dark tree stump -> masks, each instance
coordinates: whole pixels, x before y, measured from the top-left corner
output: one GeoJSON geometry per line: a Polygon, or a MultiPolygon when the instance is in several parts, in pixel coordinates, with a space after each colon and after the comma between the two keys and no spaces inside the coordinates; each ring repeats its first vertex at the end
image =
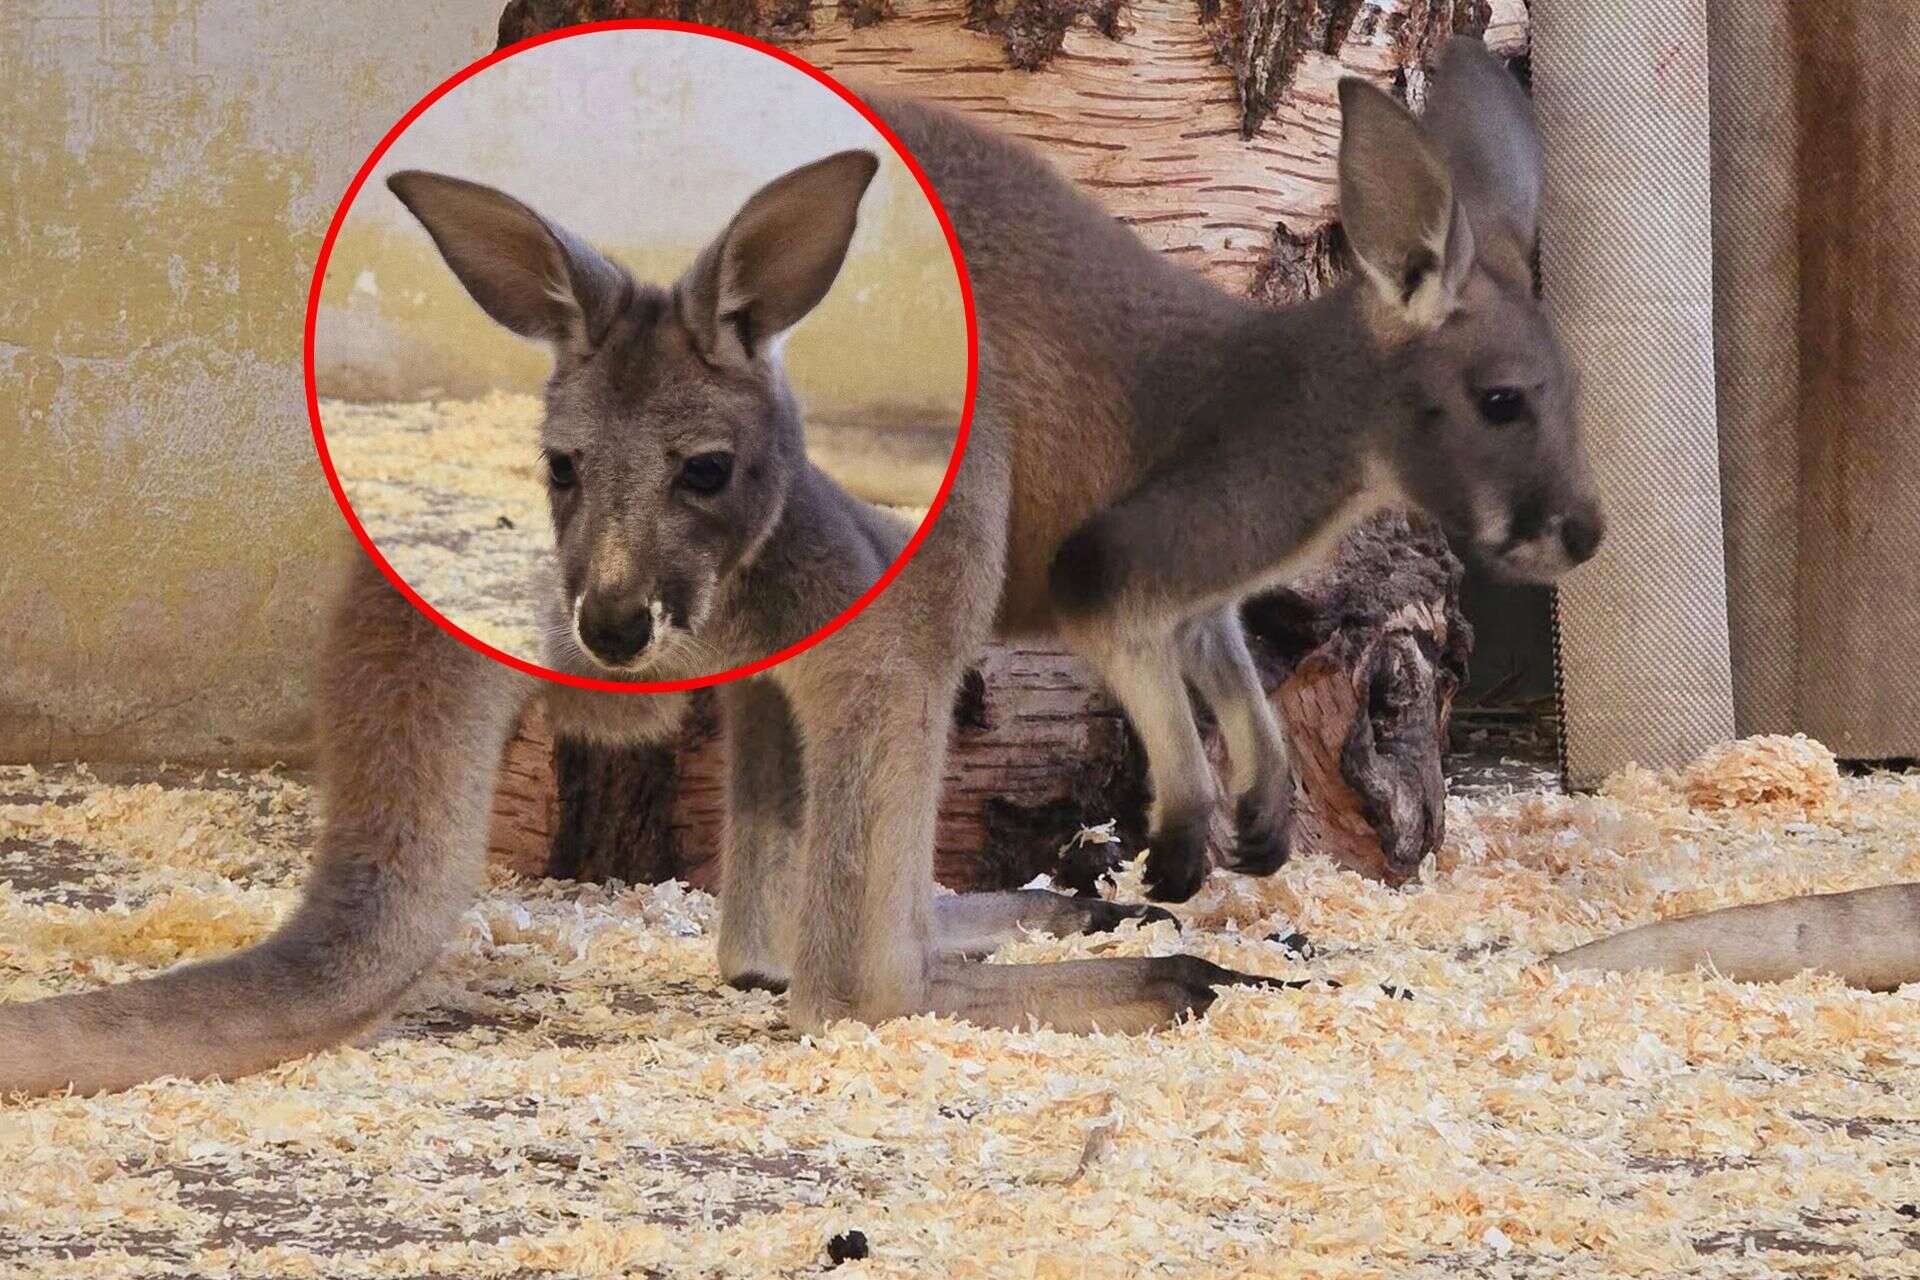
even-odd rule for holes
{"type": "Polygon", "coordinates": [[[681,828],[676,824],[682,788],[694,780],[678,763],[718,736],[712,698],[698,699],[677,744],[606,748],[563,736],[553,744],[553,768],[557,805],[547,874],[560,878],[597,881],[616,878],[630,882],[658,882],[683,877],[686,869],[681,848],[681,828]]]}
{"type": "Polygon", "coordinates": [[[1296,777],[1296,853],[1323,853],[1371,877],[1398,884],[1410,877],[1444,838],[1444,761],[1453,696],[1465,680],[1473,633],[1458,604],[1463,569],[1431,522],[1394,511],[1355,529],[1328,568],[1295,586],[1251,600],[1243,612],[1252,645],[1286,724],[1296,777]]]}
{"type": "Polygon", "coordinates": [[[503,48],[526,38],[571,26],[608,20],[661,19],[684,21],[732,30],[765,39],[789,35],[806,30],[811,20],[809,0],[508,0],[498,24],[497,47],[503,48]]]}

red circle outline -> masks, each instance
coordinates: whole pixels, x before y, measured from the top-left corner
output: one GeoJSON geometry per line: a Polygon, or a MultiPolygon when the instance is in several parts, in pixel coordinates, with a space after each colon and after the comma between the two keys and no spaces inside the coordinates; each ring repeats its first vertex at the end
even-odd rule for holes
{"type": "Polygon", "coordinates": [[[617,693],[661,693],[689,691],[755,675],[805,651],[838,631],[881,595],[919,549],[945,506],[964,456],[974,411],[978,366],[978,337],[974,298],[959,241],[948,214],[921,166],[892,130],[872,109],[828,74],[791,53],[749,36],[695,23],[658,19],[625,19],[584,24],[530,37],[494,52],[463,68],[424,96],[381,138],[348,186],[327,229],[312,276],[305,322],[303,357],[305,390],[312,432],[328,485],[360,544],[395,589],[446,632],[474,650],[525,673],[557,683],[617,693]],[[912,174],[930,203],[949,246],[964,309],[967,341],[966,385],[954,450],[932,505],[899,555],[863,595],[821,628],[784,649],[729,670],[678,680],[625,682],[572,675],[525,660],[491,646],[450,621],[409,586],[378,549],[351,506],[326,445],[315,375],[315,335],[322,288],[333,248],[345,218],[376,165],[410,124],[449,92],[488,67],[518,53],[548,43],[607,30],[674,30],[726,41],[769,55],[811,77],[851,106],[884,138],[912,174]]]}

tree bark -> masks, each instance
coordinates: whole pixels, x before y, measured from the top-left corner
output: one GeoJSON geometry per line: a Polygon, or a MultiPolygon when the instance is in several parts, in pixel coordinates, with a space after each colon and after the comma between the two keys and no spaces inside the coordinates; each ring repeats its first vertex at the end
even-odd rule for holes
{"type": "Polygon", "coordinates": [[[1338,136],[1337,81],[1356,74],[1417,99],[1431,54],[1456,30],[1481,31],[1508,57],[1525,52],[1525,0],[1131,0],[870,0],[863,2],[775,0],[511,0],[499,23],[502,44],[577,23],[618,18],[681,18],[775,40],[858,90],[898,89],[951,106],[1034,143],[1152,244],[1241,292],[1270,268],[1277,226],[1305,236],[1323,230],[1336,216],[1334,149],[1338,136]],[[1293,32],[1286,41],[1247,34],[1263,30],[1293,32]]]}

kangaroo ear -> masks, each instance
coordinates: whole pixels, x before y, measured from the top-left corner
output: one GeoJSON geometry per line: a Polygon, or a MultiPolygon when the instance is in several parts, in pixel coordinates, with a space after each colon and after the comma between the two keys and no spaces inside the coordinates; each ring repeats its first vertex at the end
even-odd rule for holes
{"type": "Polygon", "coordinates": [[[1544,162],[1541,145],[1528,98],[1519,83],[1479,40],[1454,36],[1442,52],[1422,124],[1439,149],[1454,180],[1457,197],[1466,208],[1485,251],[1497,247],[1503,258],[1514,257],[1523,280],[1531,281],[1531,255],[1537,236],[1544,162]]]}
{"type": "Polygon", "coordinates": [[[404,170],[389,177],[388,186],[426,228],[450,268],[482,308],[497,322],[520,335],[578,349],[588,349],[604,335],[626,293],[626,274],[586,244],[511,197],[491,187],[436,173],[404,170]]]}
{"type": "Polygon", "coordinates": [[[858,206],[880,163],[869,151],[852,150],[828,156],[779,177],[750,197],[718,238],[708,245],[678,286],[682,315],[701,350],[711,358],[749,358],[804,317],[826,295],[841,267],[856,225],[858,206]]]}
{"type": "Polygon", "coordinates": [[[1473,257],[1473,231],[1456,202],[1448,169],[1428,141],[1417,121],[1400,103],[1361,79],[1341,79],[1342,130],[1339,167],[1342,224],[1361,268],[1385,302],[1411,324],[1422,329],[1436,325],[1448,314],[1473,257]]]}

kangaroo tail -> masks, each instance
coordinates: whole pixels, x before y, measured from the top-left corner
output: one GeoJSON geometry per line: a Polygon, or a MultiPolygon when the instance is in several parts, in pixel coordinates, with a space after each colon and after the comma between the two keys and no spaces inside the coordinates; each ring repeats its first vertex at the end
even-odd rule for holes
{"type": "Polygon", "coordinates": [[[123,985],[18,1005],[0,1005],[0,1092],[110,1091],[162,1075],[236,1077],[340,1042],[378,1023],[436,957],[468,904],[481,870],[492,787],[503,745],[529,686],[525,679],[455,643],[396,594],[366,560],[360,560],[332,616],[317,690],[326,821],[302,903],[283,927],[251,949],[123,985]]]}
{"type": "Polygon", "coordinates": [[[1920,883],[1896,885],[1742,906],[1660,922],[1600,940],[1550,958],[1551,966],[1564,970],[1689,972],[1705,964],[1738,981],[1778,982],[1810,969],[1830,973],[1859,988],[1883,992],[1920,979],[1920,883]]]}

